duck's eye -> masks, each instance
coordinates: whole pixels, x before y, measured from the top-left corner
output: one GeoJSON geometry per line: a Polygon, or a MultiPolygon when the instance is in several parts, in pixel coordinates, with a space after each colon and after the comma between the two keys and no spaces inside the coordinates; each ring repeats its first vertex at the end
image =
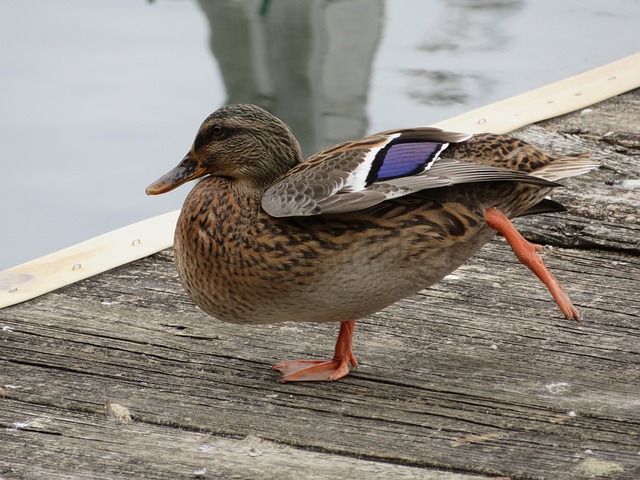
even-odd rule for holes
{"type": "Polygon", "coordinates": [[[199,133],[196,138],[194,143],[194,147],[196,151],[203,147],[206,144],[214,140],[218,140],[223,139],[226,135],[226,131],[224,127],[220,125],[214,125],[208,129],[203,132],[199,133]]]}
{"type": "Polygon", "coordinates": [[[214,138],[221,138],[224,134],[224,128],[220,125],[214,125],[211,130],[211,133],[214,138]]]}

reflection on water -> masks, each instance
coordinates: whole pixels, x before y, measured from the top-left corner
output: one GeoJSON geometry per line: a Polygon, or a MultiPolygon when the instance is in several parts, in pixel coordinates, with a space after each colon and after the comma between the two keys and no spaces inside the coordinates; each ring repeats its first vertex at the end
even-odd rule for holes
{"type": "Polygon", "coordinates": [[[402,0],[173,0],[137,1],[33,0],[26,2],[3,2],[0,8],[0,154],[5,182],[0,190],[0,270],[113,229],[179,207],[189,187],[153,199],[144,195],[144,187],[182,158],[203,118],[225,102],[252,102],[264,106],[291,125],[306,154],[340,141],[391,128],[428,124],[614,60],[640,50],[637,20],[640,15],[638,0],[567,0],[560,2],[536,0],[402,0]]]}
{"type": "Polygon", "coordinates": [[[455,104],[464,104],[468,102],[470,97],[486,94],[492,85],[491,79],[480,75],[472,74],[461,74],[445,70],[437,70],[433,71],[414,69],[404,70],[405,75],[416,80],[412,87],[408,89],[407,94],[410,98],[429,106],[445,106],[455,104]]]}
{"type": "Polygon", "coordinates": [[[337,2],[286,0],[267,2],[228,0],[224,1],[198,0],[211,28],[210,47],[220,67],[227,92],[226,103],[253,103],[264,107],[289,124],[300,143],[305,156],[331,144],[363,136],[367,131],[366,105],[373,59],[381,34],[384,15],[382,0],[354,0],[337,2]]]}
{"type": "MultiPolygon", "coordinates": [[[[475,0],[464,0],[452,1],[440,0],[442,8],[433,23],[436,28],[430,32],[429,37],[419,44],[417,48],[427,53],[429,57],[458,55],[462,49],[466,50],[465,55],[472,52],[497,51],[506,47],[512,38],[504,26],[524,5],[524,0],[497,0],[489,2],[479,2],[475,0]]],[[[417,80],[407,93],[410,98],[430,106],[444,106],[454,104],[465,104],[472,98],[482,97],[490,92],[495,83],[490,72],[485,73],[462,73],[446,69],[426,68],[405,70],[406,75],[417,80]]]]}
{"type": "Polygon", "coordinates": [[[473,0],[460,0],[456,1],[440,0],[442,9],[434,22],[437,26],[437,30],[430,32],[429,38],[419,45],[419,49],[433,53],[441,52],[454,53],[465,47],[471,51],[494,50],[501,48],[511,39],[504,27],[511,17],[524,7],[524,0],[496,0],[488,2],[473,0]]]}

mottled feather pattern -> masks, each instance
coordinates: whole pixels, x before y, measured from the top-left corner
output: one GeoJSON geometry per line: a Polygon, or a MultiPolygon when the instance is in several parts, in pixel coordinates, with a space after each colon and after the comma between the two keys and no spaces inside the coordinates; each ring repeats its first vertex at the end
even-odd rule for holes
{"type": "Polygon", "coordinates": [[[470,190],[452,189],[438,199],[426,191],[384,202],[365,210],[345,214],[275,219],[260,209],[259,198],[233,195],[232,188],[224,179],[208,178],[196,185],[185,202],[175,237],[176,260],[183,285],[195,302],[205,311],[225,321],[244,323],[268,323],[287,320],[306,321],[340,321],[352,316],[372,313],[404,296],[407,290],[417,291],[441,278],[444,271],[450,272],[495,234],[481,222],[482,210],[488,204],[475,202],[470,208],[470,197],[491,191],[511,194],[517,184],[478,185],[470,190]],[[197,264],[182,261],[185,251],[198,252],[197,264]],[[361,276],[367,277],[368,287],[353,289],[361,276]],[[389,271],[405,271],[402,277],[390,282],[389,271]],[[226,198],[226,204],[220,205],[219,198],[226,198]],[[211,203],[218,205],[215,209],[207,208],[211,203]]]}

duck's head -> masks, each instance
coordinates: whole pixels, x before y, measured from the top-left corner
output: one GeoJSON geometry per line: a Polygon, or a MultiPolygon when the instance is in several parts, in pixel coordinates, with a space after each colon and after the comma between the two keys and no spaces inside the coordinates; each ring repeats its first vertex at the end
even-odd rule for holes
{"type": "Polygon", "coordinates": [[[287,125],[277,118],[258,106],[247,104],[235,104],[222,107],[206,118],[199,129],[191,149],[177,166],[147,187],[146,193],[150,195],[162,194],[174,189],[188,181],[209,175],[227,178],[231,181],[243,184],[250,188],[264,190],[280,176],[301,161],[300,147],[287,125]]]}

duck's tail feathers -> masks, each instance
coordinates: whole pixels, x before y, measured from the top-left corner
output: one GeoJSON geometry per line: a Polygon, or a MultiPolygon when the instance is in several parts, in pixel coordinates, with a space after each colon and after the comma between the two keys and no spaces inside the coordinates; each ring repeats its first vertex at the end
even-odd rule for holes
{"type": "Polygon", "coordinates": [[[584,174],[600,166],[598,162],[588,158],[588,153],[581,153],[579,154],[572,154],[559,157],[554,161],[545,166],[530,173],[530,175],[550,181],[554,182],[563,179],[584,174]]]}
{"type": "Polygon", "coordinates": [[[567,209],[564,205],[547,198],[545,198],[535,205],[531,207],[524,212],[518,215],[519,216],[533,215],[547,213],[565,212],[567,209]]]}

